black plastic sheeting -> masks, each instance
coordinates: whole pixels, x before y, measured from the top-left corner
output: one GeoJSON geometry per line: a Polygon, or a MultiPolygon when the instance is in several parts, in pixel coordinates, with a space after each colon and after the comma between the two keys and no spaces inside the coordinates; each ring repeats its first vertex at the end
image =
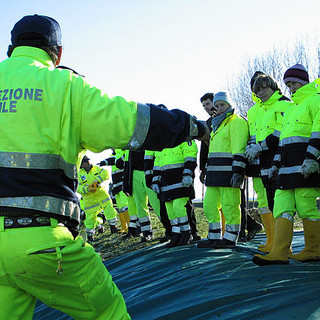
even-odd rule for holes
{"type": "MultiPolygon", "coordinates": [[[[195,244],[187,246],[168,249],[162,244],[151,246],[108,261],[105,263],[115,282],[123,294],[130,314],[133,320],[144,320],[231,319],[311,319],[320,319],[320,263],[309,263],[305,264],[291,260],[290,265],[258,267],[251,262],[253,254],[258,252],[255,248],[266,240],[264,235],[259,235],[249,243],[241,244],[235,249],[198,249],[195,244]]],[[[56,310],[50,308],[39,302],[36,307],[33,320],[72,319],[56,310]]],[[[293,249],[296,253],[304,248],[303,232],[295,232],[293,240],[293,249]]]]}

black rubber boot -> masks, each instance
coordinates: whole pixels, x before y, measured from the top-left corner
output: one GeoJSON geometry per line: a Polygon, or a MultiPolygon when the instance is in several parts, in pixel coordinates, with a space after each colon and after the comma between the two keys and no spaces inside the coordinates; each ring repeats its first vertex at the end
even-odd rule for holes
{"type": "Polygon", "coordinates": [[[226,248],[227,249],[231,249],[236,247],[236,242],[231,241],[226,239],[221,239],[223,240],[220,240],[216,242],[212,245],[213,248],[218,249],[222,249],[226,248]]]}
{"type": "Polygon", "coordinates": [[[110,228],[111,234],[115,234],[119,232],[117,231],[119,231],[115,225],[110,225],[110,228]]]}
{"type": "Polygon", "coordinates": [[[153,240],[154,238],[154,236],[152,232],[148,231],[144,231],[143,234],[142,239],[141,237],[141,242],[148,242],[153,240]]]}
{"type": "Polygon", "coordinates": [[[191,231],[189,230],[187,231],[182,231],[181,233],[181,237],[177,245],[180,246],[189,245],[192,240],[192,238],[191,231]]]}
{"type": "Polygon", "coordinates": [[[161,243],[168,242],[171,238],[172,234],[171,236],[171,231],[169,235],[166,231],[166,233],[165,236],[160,238],[159,241],[161,243]]]}
{"type": "Polygon", "coordinates": [[[177,246],[179,241],[180,241],[181,235],[180,233],[172,233],[172,236],[169,243],[166,244],[166,247],[169,248],[177,246]]]}
{"type": "Polygon", "coordinates": [[[205,239],[205,240],[201,240],[201,241],[197,243],[197,248],[212,248],[213,244],[221,240],[205,239]]]}
{"type": "Polygon", "coordinates": [[[194,233],[192,233],[192,241],[197,241],[201,240],[201,236],[196,232],[194,233]]]}
{"type": "Polygon", "coordinates": [[[122,237],[124,238],[139,237],[140,237],[140,232],[139,234],[137,228],[129,227],[128,230],[127,234],[126,234],[122,237]]]}

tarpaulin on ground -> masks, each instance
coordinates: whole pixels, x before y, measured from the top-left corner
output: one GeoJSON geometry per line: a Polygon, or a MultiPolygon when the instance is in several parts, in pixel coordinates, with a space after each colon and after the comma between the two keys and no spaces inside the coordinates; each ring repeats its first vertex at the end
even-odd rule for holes
{"type": "MultiPolygon", "coordinates": [[[[289,265],[278,265],[259,267],[251,262],[252,256],[258,252],[255,248],[265,240],[264,235],[258,235],[254,240],[248,243],[241,243],[237,249],[197,249],[196,244],[168,249],[162,244],[154,245],[110,260],[105,263],[115,282],[123,294],[130,314],[133,320],[149,320],[220,319],[320,319],[320,263],[309,263],[305,264],[291,260],[289,265]]],[[[34,320],[71,319],[71,318],[38,302],[34,316],[34,320]]],[[[304,248],[303,232],[295,232],[293,240],[293,247],[294,253],[304,248]]]]}

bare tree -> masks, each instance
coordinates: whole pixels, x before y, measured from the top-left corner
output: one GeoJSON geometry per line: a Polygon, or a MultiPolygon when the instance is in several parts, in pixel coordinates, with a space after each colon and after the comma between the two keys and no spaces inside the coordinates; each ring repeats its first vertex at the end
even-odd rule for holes
{"type": "Polygon", "coordinates": [[[320,40],[318,34],[309,37],[305,36],[295,40],[291,45],[288,44],[282,48],[273,48],[269,51],[259,56],[245,56],[240,60],[241,69],[239,73],[232,75],[231,80],[228,79],[227,84],[228,91],[229,91],[232,98],[242,115],[246,115],[247,110],[254,104],[252,100],[252,94],[250,86],[250,81],[253,75],[257,71],[261,71],[273,77],[279,84],[279,86],[284,94],[289,95],[289,93],[283,82],[283,74],[289,67],[297,63],[304,65],[308,71],[310,79],[310,81],[320,77],[320,40]]]}

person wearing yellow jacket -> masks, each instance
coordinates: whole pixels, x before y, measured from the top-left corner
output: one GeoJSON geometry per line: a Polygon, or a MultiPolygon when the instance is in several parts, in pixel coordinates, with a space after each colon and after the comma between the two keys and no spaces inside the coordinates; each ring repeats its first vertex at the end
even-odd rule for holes
{"type": "Polygon", "coordinates": [[[289,264],[289,257],[303,262],[314,261],[320,262],[320,230],[319,226],[320,214],[316,204],[316,199],[320,193],[320,177],[319,170],[320,142],[320,98],[315,83],[309,83],[309,76],[304,66],[297,64],[287,70],[284,75],[284,82],[290,90],[293,103],[286,112],[283,119],[279,145],[279,151],[275,158],[272,170],[274,174],[278,173],[276,184],[275,204],[274,206],[275,228],[274,244],[270,253],[266,255],[257,255],[253,256],[253,262],[261,266],[273,264],[289,264]],[[305,247],[299,254],[288,254],[293,235],[293,223],[295,211],[302,218],[305,238],[305,247]]]}
{"type": "Polygon", "coordinates": [[[116,226],[117,220],[117,213],[113,206],[113,204],[110,196],[106,190],[101,184],[101,183],[109,179],[109,172],[97,166],[93,166],[90,162],[90,159],[86,156],[83,157],[78,176],[79,183],[77,192],[82,195],[84,209],[86,216],[84,223],[86,227],[86,232],[89,240],[93,240],[95,232],[95,228],[99,225],[97,218],[98,214],[103,213],[110,227],[111,233],[117,233],[118,231],[116,226]]]}
{"type": "Polygon", "coordinates": [[[217,248],[232,248],[236,246],[240,227],[241,212],[240,211],[240,188],[243,184],[246,164],[245,150],[249,136],[248,125],[246,120],[234,113],[234,108],[228,93],[224,92],[217,92],[214,97],[214,104],[217,110],[217,116],[212,119],[212,129],[209,147],[209,156],[207,166],[206,184],[207,188],[204,200],[204,212],[209,223],[209,230],[207,240],[203,240],[197,244],[197,248],[205,248],[210,247],[217,248]],[[225,232],[221,240],[221,219],[219,211],[221,207],[226,221],[225,232]]]}
{"type": "Polygon", "coordinates": [[[267,242],[265,246],[260,246],[259,250],[263,252],[270,252],[272,247],[274,231],[274,219],[272,213],[274,204],[275,186],[275,179],[270,179],[269,174],[275,154],[278,149],[280,130],[284,114],[291,103],[289,99],[283,95],[276,81],[270,76],[264,74],[257,77],[253,85],[253,89],[254,95],[258,98],[259,102],[256,106],[258,106],[256,117],[256,142],[248,144],[246,151],[247,156],[249,161],[259,160],[261,171],[261,178],[267,195],[269,212],[265,212],[260,216],[265,227],[267,238],[267,242]]]}
{"type": "Polygon", "coordinates": [[[157,150],[178,145],[187,139],[205,137],[208,131],[205,125],[181,110],[163,110],[154,105],[129,102],[120,96],[112,98],[71,70],[58,68],[62,54],[61,30],[57,21],[50,17],[39,15],[30,15],[22,18],[14,26],[11,32],[11,43],[8,49],[8,58],[0,63],[0,127],[1,133],[0,148],[1,152],[0,183],[0,261],[0,319],[32,319],[36,300],[41,300],[49,306],[60,310],[75,319],[130,319],[123,297],[94,248],[79,236],[80,209],[77,195],[77,172],[86,149],[97,153],[110,148],[138,150],[142,149],[157,150]]]}
{"type": "Polygon", "coordinates": [[[180,246],[189,244],[192,239],[191,231],[188,219],[187,209],[188,201],[195,198],[195,193],[193,184],[194,176],[194,171],[197,165],[197,146],[193,140],[188,142],[184,142],[175,148],[167,148],[161,151],[155,153],[155,160],[154,164],[152,184],[151,188],[155,193],[160,194],[160,199],[165,202],[167,212],[172,228],[172,235],[170,241],[166,246],[171,247],[180,246]]]}
{"type": "Polygon", "coordinates": [[[128,230],[130,220],[128,210],[128,199],[123,190],[123,179],[124,157],[125,151],[120,149],[112,149],[112,156],[104,160],[99,163],[100,166],[111,166],[112,170],[112,192],[115,196],[118,209],[119,213],[119,217],[121,225],[121,232],[127,232],[128,230]]]}

